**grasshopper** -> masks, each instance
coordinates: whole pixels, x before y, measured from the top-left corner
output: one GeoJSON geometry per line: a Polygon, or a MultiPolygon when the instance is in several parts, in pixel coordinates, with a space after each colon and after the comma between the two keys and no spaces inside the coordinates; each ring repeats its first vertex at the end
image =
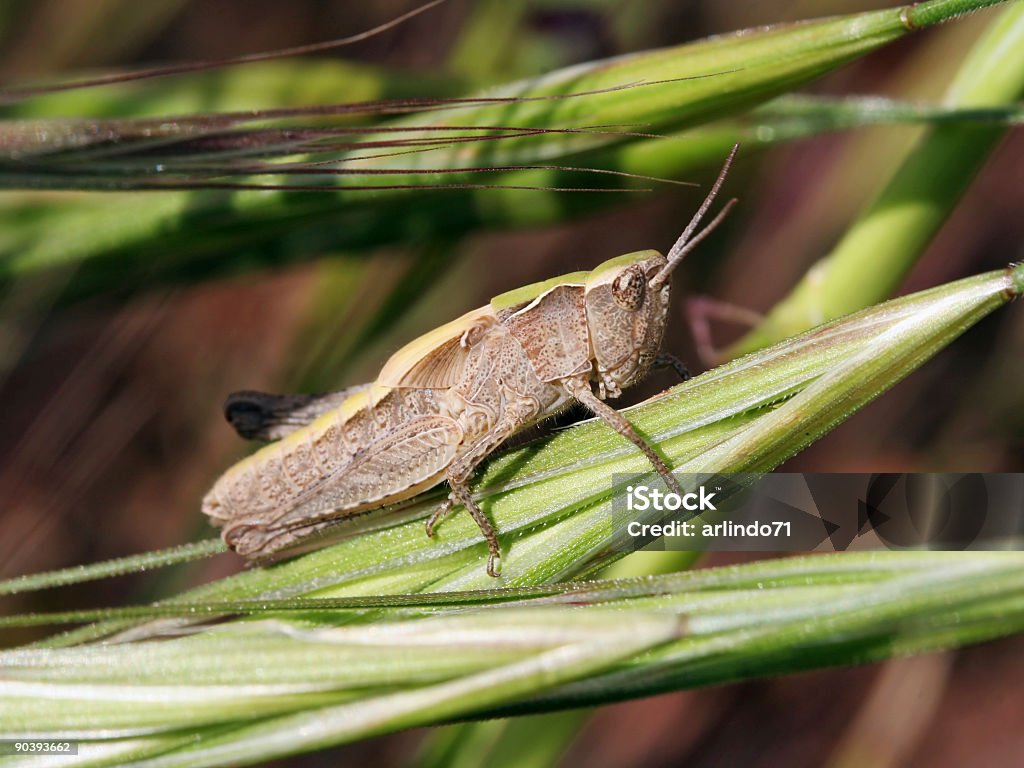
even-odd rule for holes
{"type": "Polygon", "coordinates": [[[688,253],[719,224],[736,200],[730,200],[703,230],[696,231],[722,184],[737,150],[734,146],[710,192],[666,257],[650,249],[607,260],[592,271],[565,275],[508,292],[407,344],[389,359],[374,382],[325,395],[274,395],[246,391],[229,396],[224,413],[242,437],[275,440],[229,469],[203,499],[203,512],[221,527],[226,545],[247,558],[261,559],[290,546],[332,523],[411,497],[446,480],[451,493],[427,523],[427,536],[457,503],[465,507],[479,526],[489,547],[487,574],[497,577],[501,550],[493,527],[476,502],[467,484],[477,466],[512,435],[579,402],[637,446],[673,492],[682,492],[664,461],[619,412],[604,402],[643,378],[658,358],[669,306],[671,273],[688,253]]]}

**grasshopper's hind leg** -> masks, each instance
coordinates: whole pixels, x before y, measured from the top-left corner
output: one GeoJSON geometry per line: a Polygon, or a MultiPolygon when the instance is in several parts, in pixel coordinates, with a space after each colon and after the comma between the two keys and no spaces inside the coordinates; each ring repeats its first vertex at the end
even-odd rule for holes
{"type": "Polygon", "coordinates": [[[427,536],[432,536],[436,525],[448,515],[455,503],[463,505],[477,523],[487,542],[489,552],[487,564],[487,574],[493,577],[499,577],[501,556],[500,545],[494,527],[473,498],[467,482],[480,463],[527,421],[534,417],[538,406],[534,399],[519,397],[506,391],[507,400],[505,408],[495,425],[464,454],[452,463],[446,473],[451,492],[448,498],[431,516],[426,525],[427,536]]]}
{"type": "Polygon", "coordinates": [[[488,545],[488,559],[486,569],[489,576],[496,577],[500,576],[500,565],[501,555],[500,546],[495,529],[473,498],[466,481],[475,467],[471,467],[464,478],[456,477],[449,471],[448,480],[451,490],[449,496],[431,516],[426,523],[426,532],[429,537],[433,537],[436,525],[448,516],[456,502],[463,505],[469,512],[480,529],[488,545]]]}
{"type": "MultiPolygon", "coordinates": [[[[488,557],[486,569],[489,576],[497,578],[500,574],[501,553],[500,546],[494,527],[473,498],[469,488],[465,483],[449,480],[451,488],[451,496],[465,507],[479,527],[488,545],[488,557]]],[[[449,501],[449,509],[451,502],[451,497],[449,501]]]]}

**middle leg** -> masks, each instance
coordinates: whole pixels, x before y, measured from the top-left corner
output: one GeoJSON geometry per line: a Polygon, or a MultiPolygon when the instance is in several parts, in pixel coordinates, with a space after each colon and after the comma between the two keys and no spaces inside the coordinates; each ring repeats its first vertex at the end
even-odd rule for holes
{"type": "Polygon", "coordinates": [[[488,545],[487,574],[493,577],[499,576],[501,555],[499,542],[493,526],[472,496],[468,481],[479,464],[525,423],[535,416],[538,406],[533,399],[514,395],[506,391],[506,395],[511,397],[507,400],[501,415],[491,430],[486,433],[464,454],[453,462],[446,473],[451,492],[448,498],[431,516],[426,525],[427,536],[432,536],[436,525],[449,514],[455,503],[462,504],[471,515],[481,530],[488,545]]]}

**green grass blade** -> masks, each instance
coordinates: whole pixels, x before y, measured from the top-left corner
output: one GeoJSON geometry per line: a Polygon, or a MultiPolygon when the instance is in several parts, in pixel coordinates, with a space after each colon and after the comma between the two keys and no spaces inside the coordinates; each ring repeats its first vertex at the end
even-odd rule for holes
{"type": "MultiPolygon", "coordinates": [[[[1021,553],[993,552],[982,555],[987,564],[963,553],[940,553],[940,573],[926,569],[865,588],[839,589],[813,606],[791,593],[782,600],[765,599],[757,616],[740,614],[744,599],[711,600],[706,623],[691,609],[689,631],[698,637],[675,644],[648,668],[623,671],[562,690],[546,702],[557,707],[604,703],[628,696],[644,695],[747,677],[745,653],[732,654],[737,644],[756,648],[765,669],[777,674],[839,663],[859,663],[949,647],[950,632],[969,642],[993,637],[991,631],[1008,634],[1024,631],[1024,579],[1018,571],[1021,553]],[[831,639],[819,647],[812,638],[819,632],[831,639]],[[948,612],[940,619],[935,612],[948,612]]],[[[854,555],[839,554],[827,556],[834,562],[858,557],[854,555]]],[[[885,553],[864,553],[884,562],[885,553]]],[[[536,711],[537,700],[524,710],[536,711]]]]}
{"type": "Polygon", "coordinates": [[[133,752],[142,765],[195,766],[251,763],[409,727],[460,718],[529,712],[598,703],[756,676],[872,660],[979,641],[1024,630],[1024,557],[1018,552],[886,552],[882,551],[784,559],[661,577],[592,583],[559,595],[509,605],[471,606],[410,620],[393,613],[367,625],[337,626],[329,613],[319,621],[259,621],[200,628],[184,636],[151,642],[0,651],[0,729],[5,737],[83,738],[78,758],[65,758],[70,765],[105,764],[114,745],[133,752]]]}
{"type": "MultiPolygon", "coordinates": [[[[775,306],[763,323],[725,353],[727,357],[748,352],[827,320],[878,302],[893,292],[932,239],[1005,132],[1000,127],[937,125],[920,141],[878,197],[858,219],[830,255],[815,265],[787,298],[775,306]]],[[[965,107],[997,106],[1018,101],[1024,94],[1024,5],[1014,4],[998,16],[968,57],[947,94],[947,104],[965,107]]]]}
{"type": "MultiPolygon", "coordinates": [[[[345,192],[343,179],[336,194],[264,192],[184,193],[88,199],[48,216],[42,208],[38,225],[22,229],[0,256],[0,279],[11,279],[34,271],[89,264],[90,271],[77,277],[69,295],[84,295],[113,286],[132,287],[153,281],[199,277],[232,269],[235,257],[272,263],[310,256],[287,243],[318,242],[327,250],[450,235],[480,221],[497,223],[524,206],[532,219],[561,217],[566,195],[552,192],[515,193],[515,206],[506,202],[509,191],[467,190],[427,194],[345,192]]],[[[639,123],[654,131],[673,131],[746,110],[921,27],[993,4],[992,0],[972,0],[954,4],[934,1],[922,4],[760,30],[568,68],[537,79],[505,86],[491,95],[538,100],[438,110],[399,121],[395,125],[513,125],[547,128],[639,123]],[[564,98],[573,92],[590,95],[564,98]]],[[[567,160],[584,152],[626,143],[622,136],[584,133],[531,136],[448,149],[371,162],[372,167],[416,166],[451,170],[469,165],[526,164],[567,160]]],[[[418,176],[389,178],[392,183],[454,183],[477,180],[446,174],[440,178],[418,176]]],[[[546,185],[580,187],[578,178],[568,183],[561,172],[548,174],[546,185]]],[[[506,184],[512,180],[499,177],[493,183],[506,184]]]]}
{"type": "MultiPolygon", "coordinates": [[[[915,30],[998,2],[965,1],[954,14],[951,3],[925,2],[912,11],[908,6],[754,30],[567,68],[540,78],[504,86],[484,95],[520,97],[529,101],[459,110],[440,110],[403,121],[409,125],[474,125],[507,124],[512,117],[517,125],[528,127],[641,124],[653,131],[685,127],[744,110],[794,88],[915,30]],[[590,94],[583,97],[565,98],[569,94],[590,94]]],[[[622,140],[599,134],[530,136],[489,147],[485,155],[491,162],[512,164],[568,155],[622,140]]],[[[452,166],[477,164],[477,157],[468,153],[452,166]]],[[[406,163],[393,158],[388,164],[406,163]]]]}
{"type": "Polygon", "coordinates": [[[10,595],[78,583],[187,562],[225,551],[226,547],[217,538],[115,560],[68,568],[41,574],[29,575],[0,581],[0,595],[10,595]]]}

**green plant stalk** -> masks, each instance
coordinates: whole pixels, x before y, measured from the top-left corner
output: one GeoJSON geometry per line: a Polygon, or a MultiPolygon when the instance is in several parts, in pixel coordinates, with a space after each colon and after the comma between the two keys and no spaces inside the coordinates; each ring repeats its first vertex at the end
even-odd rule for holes
{"type": "Polygon", "coordinates": [[[76,566],[40,574],[22,576],[0,582],[0,595],[13,594],[77,583],[87,580],[100,579],[135,572],[142,569],[154,569],[207,557],[218,552],[225,551],[225,547],[215,539],[211,539],[164,550],[83,566],[76,566]]]}
{"type": "MultiPolygon", "coordinates": [[[[1006,634],[1024,631],[1024,578],[1015,571],[1021,553],[988,553],[1005,560],[994,572],[959,553],[945,553],[944,577],[923,571],[871,586],[869,595],[855,590],[837,592],[820,601],[770,604],[764,617],[738,616],[728,617],[708,615],[706,628],[692,613],[689,628],[692,635],[654,654],[645,669],[626,669],[563,688],[554,697],[541,697],[555,708],[602,703],[745,677],[743,666],[732,653],[738,643],[753,643],[764,656],[761,660],[774,670],[794,671],[832,664],[836,654],[842,655],[856,648],[856,664],[942,648],[939,638],[948,639],[949,622],[957,624],[966,637],[983,638],[999,623],[1006,634]],[[809,649],[804,641],[819,632],[839,640],[839,647],[809,649]],[[935,607],[950,611],[946,618],[936,621],[935,607]],[[1005,624],[996,619],[1004,611],[1005,624]]],[[[536,711],[535,700],[524,711],[536,711]]]]}
{"type": "MultiPolygon", "coordinates": [[[[819,585],[846,586],[916,573],[942,563],[946,555],[923,551],[909,551],[902,557],[888,555],[879,563],[872,554],[857,553],[840,560],[794,557],[779,562],[771,560],[709,570],[664,573],[653,581],[649,575],[578,582],[562,582],[531,587],[506,587],[460,592],[433,592],[329,598],[311,597],[276,599],[261,598],[237,600],[168,601],[140,606],[66,612],[27,614],[4,617],[4,626],[26,626],[97,620],[105,617],[158,618],[179,616],[209,618],[239,614],[265,615],[275,612],[314,614],[320,612],[337,624],[340,611],[365,611],[368,607],[386,610],[391,617],[424,615],[418,608],[440,609],[484,606],[516,601],[558,602],[567,596],[571,599],[584,595],[592,602],[648,595],[653,591],[679,589],[691,592],[755,589],[767,585],[781,587],[800,587],[811,581],[819,585]],[[871,563],[870,572],[862,571],[866,558],[871,563]]],[[[115,646],[81,646],[76,652],[87,653],[90,667],[99,664],[92,649],[115,646]]],[[[233,663],[244,669],[249,665],[245,659],[235,659],[233,663]]],[[[49,653],[45,650],[26,649],[18,653],[49,653]]],[[[138,672],[132,671],[125,680],[138,679],[138,672]]]]}
{"type": "MultiPolygon", "coordinates": [[[[44,231],[30,226],[13,236],[0,262],[0,280],[38,270],[88,263],[96,269],[76,279],[70,295],[95,293],[110,285],[135,286],[143,280],[194,278],[231,269],[238,261],[218,257],[228,251],[277,263],[309,254],[290,243],[320,242],[319,252],[399,240],[415,242],[471,227],[479,208],[495,217],[494,207],[508,215],[515,208],[483,190],[460,193],[345,192],[342,178],[336,194],[257,192],[223,193],[167,193],[88,202],[48,223],[44,231]]],[[[645,82],[645,86],[577,97],[439,110],[397,121],[395,125],[461,125],[510,124],[554,128],[613,123],[646,124],[650,130],[671,131],[740,112],[789,90],[923,26],[994,4],[993,0],[964,0],[955,4],[933,0],[927,3],[715,38],[691,44],[572,67],[534,80],[508,85],[491,93],[528,98],[579,93],[645,82]]],[[[624,142],[621,137],[591,134],[548,134],[447,150],[374,161],[374,167],[416,164],[444,169],[508,162],[531,164],[559,159],[624,142]]],[[[561,215],[565,194],[539,192],[515,195],[515,201],[551,217],[561,215]]],[[[479,176],[389,177],[388,182],[430,183],[479,182],[479,176]]],[[[547,184],[564,184],[564,174],[554,173],[547,184]]],[[[569,186],[582,186],[578,173],[569,186]]]]}
{"type": "MultiPolygon", "coordinates": [[[[490,460],[474,485],[483,507],[495,522],[505,548],[503,576],[498,582],[486,576],[481,565],[484,546],[469,515],[453,515],[431,540],[423,536],[422,521],[441,501],[436,489],[378,520],[378,530],[360,530],[360,534],[272,567],[253,569],[190,592],[184,599],[193,601],[327,597],[446,591],[540,584],[572,577],[618,557],[607,549],[611,534],[612,476],[649,471],[643,457],[603,424],[591,421],[490,460]]],[[[649,438],[679,473],[761,472],[781,463],[899,380],[981,318],[1019,294],[1024,286],[1024,266],[973,277],[879,305],[713,370],[626,412],[638,430],[649,438]]],[[[130,621],[102,623],[51,641],[63,645],[123,629],[122,639],[140,638],[183,622],[168,619],[129,629],[130,621]]],[[[371,608],[350,621],[376,614],[371,608]]]]}
{"type": "Polygon", "coordinates": [[[628,658],[673,640],[684,631],[683,624],[675,617],[652,614],[648,617],[637,617],[639,625],[627,631],[603,634],[600,642],[587,641],[550,650],[526,660],[487,670],[425,690],[394,693],[369,702],[362,701],[329,709],[323,709],[253,726],[249,732],[232,733],[223,738],[220,750],[216,742],[183,751],[177,765],[194,765],[196,757],[209,764],[262,761],[269,754],[285,755],[390,731],[395,729],[427,724],[457,716],[485,701],[500,701],[518,697],[524,692],[547,688],[601,671],[621,659],[628,658]],[[250,736],[244,747],[237,744],[250,736]]]}
{"type": "MultiPolygon", "coordinates": [[[[914,31],[967,11],[999,3],[962,1],[957,3],[933,0],[925,3],[720,36],[672,48],[656,50],[570,67],[533,80],[503,86],[483,95],[520,96],[532,99],[588,92],[585,98],[574,97],[444,110],[412,116],[400,122],[406,125],[488,125],[513,123],[525,127],[642,124],[649,130],[678,129],[748,109],[914,31]],[[639,87],[621,88],[633,82],[639,87]]],[[[482,153],[496,164],[520,164],[578,152],[621,141],[602,134],[536,135],[490,145],[482,153]]],[[[466,152],[449,167],[480,164],[475,152],[466,152]]],[[[383,166],[408,166],[410,158],[386,158],[383,166]]]]}
{"type": "MultiPolygon", "coordinates": [[[[725,352],[726,357],[743,354],[828,320],[880,301],[894,291],[934,237],[1006,131],[1000,127],[943,125],[932,128],[919,142],[878,197],[857,220],[834,250],[810,269],[793,291],[773,308],[761,325],[725,352]]],[[[1024,96],[1024,6],[1018,3],[1007,8],[994,22],[966,59],[946,98],[947,105],[968,108],[1012,104],[1024,96]]]]}
{"type": "MultiPolygon", "coordinates": [[[[6,227],[0,232],[0,255],[24,252],[37,253],[39,270],[59,267],[66,256],[82,267],[67,290],[65,299],[127,290],[168,281],[190,281],[255,265],[265,266],[323,254],[318,245],[292,250],[277,239],[245,245],[249,229],[217,234],[230,218],[211,224],[210,240],[174,243],[149,237],[154,228],[173,226],[165,217],[176,217],[188,205],[186,193],[121,197],[94,193],[75,200],[25,202],[0,209],[6,227]],[[118,243],[135,243],[148,254],[144,260],[118,243]],[[80,263],[74,255],[78,247],[88,250],[80,263]]],[[[578,160],[579,166],[678,179],[718,163],[734,144],[741,143],[746,157],[751,149],[836,131],[884,123],[1018,122],[1021,110],[1004,107],[1002,111],[949,110],[870,99],[837,100],[781,97],[743,116],[651,139],[585,153],[578,160]]],[[[362,249],[411,239],[415,242],[456,238],[477,229],[541,226],[593,213],[596,209],[622,201],[613,195],[586,195],[551,192],[525,192],[509,189],[476,193],[451,191],[423,197],[406,196],[374,205],[368,219],[367,210],[358,206],[338,212],[330,235],[315,236],[304,221],[295,221],[293,235],[306,234],[332,248],[362,249]]],[[[510,186],[570,186],[580,184],[580,177],[549,169],[503,173],[497,181],[510,186]]],[[[619,177],[602,178],[609,189],[636,189],[651,182],[619,177]]],[[[201,229],[189,237],[205,237],[201,229]]],[[[198,227],[201,218],[187,224],[198,227]]],[[[284,230],[279,237],[290,241],[284,230]]]]}
{"type": "MultiPolygon", "coordinates": [[[[38,96],[0,108],[0,134],[7,140],[13,138],[12,129],[22,122],[38,121],[57,134],[37,142],[40,148],[55,149],[70,146],[59,143],[63,137],[60,121],[67,125],[79,118],[125,119],[184,115],[201,113],[234,112],[333,103],[341,96],[352,101],[454,96],[462,89],[457,79],[413,72],[397,72],[359,62],[304,57],[252,63],[237,67],[120,84],[113,86],[67,90],[38,96]]],[[[366,118],[356,115],[350,121],[356,125],[366,118]]],[[[4,149],[9,152],[13,145],[5,143],[4,149]]]]}
{"type": "MultiPolygon", "coordinates": [[[[547,713],[543,715],[465,723],[434,730],[426,738],[416,765],[420,768],[440,768],[444,766],[508,768],[546,768],[557,765],[570,746],[579,737],[581,729],[594,712],[587,708],[575,708],[570,710],[547,713]]],[[[640,552],[625,556],[598,571],[602,579],[618,579],[648,577],[652,575],[672,573],[687,569],[698,559],[700,553],[688,551],[640,552]]]]}
{"type": "Polygon", "coordinates": [[[333,626],[339,615],[325,611],[316,622],[283,619],[212,626],[186,636],[150,642],[0,652],[0,713],[4,737],[33,733],[46,738],[84,738],[82,755],[66,764],[88,764],[96,750],[109,750],[113,743],[92,744],[91,739],[121,731],[122,749],[133,749],[137,758],[167,753],[156,765],[218,765],[261,760],[413,726],[458,718],[529,712],[608,701],[761,675],[883,658],[1001,636],[1024,628],[1024,563],[1020,552],[881,552],[784,559],[652,578],[600,582],[566,587],[564,593],[511,605],[453,605],[447,613],[409,621],[401,607],[365,626],[333,626]],[[275,705],[282,714],[265,719],[275,705]]]}

